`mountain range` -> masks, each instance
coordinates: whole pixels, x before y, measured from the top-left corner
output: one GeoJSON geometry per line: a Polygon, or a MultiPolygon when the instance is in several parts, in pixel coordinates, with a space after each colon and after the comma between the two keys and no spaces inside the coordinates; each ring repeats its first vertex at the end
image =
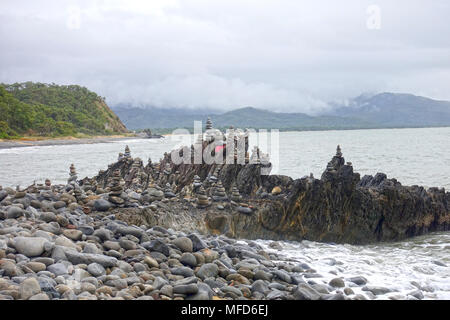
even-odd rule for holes
{"type": "Polygon", "coordinates": [[[119,104],[111,109],[119,116],[128,129],[135,130],[149,128],[157,132],[161,129],[184,128],[192,128],[195,120],[205,122],[207,116],[211,118],[215,127],[226,128],[232,125],[236,127],[247,128],[263,128],[270,129],[277,128],[283,131],[294,130],[320,130],[378,128],[450,126],[450,101],[440,101],[410,94],[388,93],[382,93],[373,95],[362,95],[351,100],[345,104],[330,103],[331,110],[320,115],[312,116],[302,113],[282,113],[249,107],[242,108],[222,113],[210,110],[189,110],[173,108],[158,108],[154,107],[138,108],[119,104]]]}

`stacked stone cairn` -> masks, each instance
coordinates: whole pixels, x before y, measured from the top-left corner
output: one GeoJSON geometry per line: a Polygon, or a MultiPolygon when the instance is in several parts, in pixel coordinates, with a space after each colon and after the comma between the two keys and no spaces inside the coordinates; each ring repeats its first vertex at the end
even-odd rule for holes
{"type": "Polygon", "coordinates": [[[172,198],[176,197],[176,196],[170,184],[168,183],[167,183],[165,188],[164,191],[164,196],[167,198],[172,198]]]}
{"type": "Polygon", "coordinates": [[[122,198],[123,186],[122,188],[121,182],[122,178],[121,177],[120,170],[115,170],[113,173],[109,195],[108,200],[112,203],[116,205],[123,205],[125,201],[122,198]]]}
{"type": "Polygon", "coordinates": [[[228,199],[225,188],[224,188],[221,180],[219,179],[214,188],[213,191],[212,197],[213,201],[219,202],[220,201],[227,201],[228,199]]]}
{"type": "Polygon", "coordinates": [[[74,189],[77,184],[77,175],[76,170],[74,164],[71,164],[69,174],[68,185],[72,187],[74,189]]]}
{"type": "Polygon", "coordinates": [[[210,204],[210,202],[206,194],[206,192],[203,186],[200,186],[196,194],[197,194],[197,208],[205,208],[209,206],[210,204]]]}
{"type": "Polygon", "coordinates": [[[163,199],[164,197],[164,193],[158,185],[157,186],[152,178],[147,188],[142,195],[142,202],[146,203],[150,203],[154,201],[159,201],[163,199]]]}
{"type": "Polygon", "coordinates": [[[193,193],[197,193],[197,192],[201,186],[202,187],[203,187],[200,177],[197,175],[195,175],[193,179],[192,188],[193,193]]]}
{"type": "Polygon", "coordinates": [[[231,190],[231,194],[230,199],[235,202],[238,203],[242,200],[242,196],[240,194],[238,188],[234,185],[233,185],[231,190]]]}
{"type": "Polygon", "coordinates": [[[255,146],[252,151],[252,153],[250,159],[250,163],[253,164],[259,164],[261,163],[260,158],[260,150],[255,146]]]}
{"type": "Polygon", "coordinates": [[[126,145],[125,150],[124,157],[127,158],[131,158],[131,153],[128,145],[126,145]]]}

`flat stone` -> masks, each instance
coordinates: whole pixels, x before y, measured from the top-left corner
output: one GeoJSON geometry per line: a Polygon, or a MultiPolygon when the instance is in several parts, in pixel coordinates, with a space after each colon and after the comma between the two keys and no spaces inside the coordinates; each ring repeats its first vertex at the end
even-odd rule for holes
{"type": "Polygon", "coordinates": [[[74,229],[66,229],[63,231],[63,235],[70,239],[74,241],[78,241],[81,240],[82,235],[83,235],[82,231],[74,229]]]}
{"type": "Polygon", "coordinates": [[[48,222],[52,222],[57,220],[56,215],[52,212],[43,212],[39,215],[39,219],[48,223],[48,222]]]}
{"type": "Polygon", "coordinates": [[[187,284],[185,285],[175,285],[173,288],[173,293],[176,294],[194,294],[198,292],[198,285],[196,284],[187,284]]]}
{"type": "Polygon", "coordinates": [[[35,295],[34,295],[27,300],[50,300],[48,295],[44,293],[40,293],[35,295]]]}
{"type": "Polygon", "coordinates": [[[242,291],[237,288],[236,288],[232,286],[225,286],[219,289],[225,294],[227,293],[231,293],[231,294],[236,296],[239,297],[243,295],[242,291]]]}
{"type": "Polygon", "coordinates": [[[407,296],[412,296],[420,300],[424,299],[424,296],[421,290],[415,290],[413,291],[408,293],[407,296]]]}
{"type": "Polygon", "coordinates": [[[192,253],[186,252],[184,253],[183,253],[180,259],[180,262],[185,265],[191,266],[192,267],[196,267],[197,265],[197,260],[195,256],[192,253]]]}
{"type": "Polygon", "coordinates": [[[365,277],[361,276],[355,276],[357,277],[348,278],[348,281],[355,283],[357,285],[362,286],[360,285],[365,285],[367,283],[367,279],[365,277]]]}
{"type": "Polygon", "coordinates": [[[207,263],[203,265],[202,265],[198,271],[197,272],[197,276],[203,280],[210,277],[216,277],[218,273],[218,269],[219,270],[217,265],[213,263],[207,263]]]}
{"type": "Polygon", "coordinates": [[[193,250],[193,243],[191,239],[187,237],[180,237],[174,240],[173,239],[173,244],[177,247],[183,252],[192,252],[193,250]]]}
{"type": "Polygon", "coordinates": [[[113,238],[113,234],[110,230],[102,228],[94,231],[93,236],[95,236],[99,238],[100,240],[105,241],[111,240],[113,238]]]}
{"type": "Polygon", "coordinates": [[[263,294],[265,294],[265,292],[269,291],[268,285],[267,285],[265,281],[261,280],[255,280],[251,286],[252,293],[253,292],[259,292],[263,294]]]}
{"type": "Polygon", "coordinates": [[[35,295],[41,293],[41,289],[38,281],[34,278],[30,277],[23,281],[20,285],[19,294],[20,292],[20,298],[24,300],[26,300],[35,295]]]}
{"type": "Polygon", "coordinates": [[[273,273],[275,277],[287,283],[291,283],[292,282],[292,278],[291,277],[286,271],[282,270],[274,270],[273,273]]]}
{"type": "Polygon", "coordinates": [[[254,279],[257,280],[262,280],[271,281],[273,277],[272,274],[271,274],[260,269],[258,270],[256,270],[254,274],[254,279]]]}
{"type": "Polygon", "coordinates": [[[188,267],[178,267],[170,269],[171,273],[175,275],[180,275],[186,278],[187,277],[194,276],[194,271],[188,267]]]}
{"type": "Polygon", "coordinates": [[[46,265],[44,263],[36,262],[29,262],[25,264],[27,265],[26,266],[32,270],[32,271],[36,273],[42,271],[46,270],[46,265]]]}
{"type": "Polygon", "coordinates": [[[169,256],[170,254],[170,250],[168,246],[165,243],[158,239],[148,242],[142,243],[142,246],[146,249],[150,251],[154,251],[159,252],[165,255],[165,256],[169,256]]]}
{"type": "Polygon", "coordinates": [[[226,278],[227,281],[232,281],[242,283],[240,284],[250,285],[250,281],[245,277],[240,274],[236,273],[234,274],[229,274],[226,278]]]}
{"type": "Polygon", "coordinates": [[[52,273],[56,276],[58,276],[68,274],[68,269],[66,265],[62,263],[56,263],[47,267],[47,271],[51,272],[52,273]]]}
{"type": "Polygon", "coordinates": [[[287,293],[279,290],[274,290],[270,292],[266,296],[268,300],[285,300],[287,296],[287,293]]]}
{"type": "Polygon", "coordinates": [[[109,267],[113,267],[117,265],[118,260],[116,258],[108,256],[97,254],[80,253],[73,251],[66,251],[66,253],[67,259],[75,265],[80,264],[84,264],[88,265],[95,262],[101,265],[105,268],[109,267]]]}
{"type": "Polygon", "coordinates": [[[345,287],[345,283],[343,279],[339,278],[336,278],[332,279],[329,283],[330,286],[334,287],[341,288],[345,287]]]}
{"type": "Polygon", "coordinates": [[[145,256],[144,261],[143,259],[144,263],[146,263],[150,268],[154,267],[152,268],[159,268],[159,263],[156,261],[157,260],[149,256],[145,256]]]}
{"type": "Polygon", "coordinates": [[[104,199],[98,199],[94,201],[94,206],[95,210],[103,212],[107,211],[114,206],[108,201],[104,199]]]}
{"type": "Polygon", "coordinates": [[[79,229],[83,234],[88,235],[88,236],[93,234],[94,232],[94,228],[92,226],[86,225],[82,225],[78,227],[78,231],[79,229]]]}
{"type": "Polygon", "coordinates": [[[207,248],[207,247],[206,243],[202,240],[195,234],[190,234],[189,233],[188,238],[191,239],[193,246],[193,251],[199,251],[207,248]]]}
{"type": "Polygon", "coordinates": [[[114,241],[106,241],[104,242],[103,243],[103,247],[104,247],[109,250],[114,250],[119,251],[121,247],[119,243],[120,242],[114,241]]]}
{"type": "Polygon", "coordinates": [[[366,286],[362,288],[362,291],[368,291],[375,295],[383,295],[387,293],[393,292],[393,290],[385,287],[375,286],[366,286]]]}
{"type": "Polygon", "coordinates": [[[307,284],[299,284],[296,291],[295,291],[293,295],[296,300],[319,300],[321,296],[319,292],[318,292],[307,284]]]}
{"type": "Polygon", "coordinates": [[[45,244],[48,243],[48,240],[44,238],[38,237],[17,237],[15,238],[14,239],[14,246],[16,250],[20,253],[26,255],[24,256],[31,257],[40,256],[45,250],[45,244]]]}
{"type": "Polygon", "coordinates": [[[23,213],[26,212],[22,209],[16,206],[12,206],[7,210],[6,217],[9,219],[15,219],[26,214],[23,213]]]}
{"type": "Polygon", "coordinates": [[[122,237],[119,241],[120,246],[124,249],[127,250],[135,250],[136,248],[136,243],[130,240],[123,238],[122,237]]]}
{"type": "Polygon", "coordinates": [[[17,276],[23,274],[23,272],[12,262],[7,260],[3,260],[1,261],[0,262],[0,270],[4,271],[3,272],[3,276],[7,276],[12,277],[17,276]]]}

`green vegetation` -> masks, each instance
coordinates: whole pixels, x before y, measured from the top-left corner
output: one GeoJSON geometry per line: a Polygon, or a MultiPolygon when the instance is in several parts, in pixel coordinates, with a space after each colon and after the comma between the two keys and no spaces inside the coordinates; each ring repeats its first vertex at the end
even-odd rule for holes
{"type": "Polygon", "coordinates": [[[49,84],[26,82],[27,83],[0,84],[0,138],[7,139],[19,138],[21,136],[32,136],[53,137],[87,135],[106,135],[126,133],[127,129],[120,120],[106,104],[103,98],[83,87],[75,85],[63,86],[49,84]]]}

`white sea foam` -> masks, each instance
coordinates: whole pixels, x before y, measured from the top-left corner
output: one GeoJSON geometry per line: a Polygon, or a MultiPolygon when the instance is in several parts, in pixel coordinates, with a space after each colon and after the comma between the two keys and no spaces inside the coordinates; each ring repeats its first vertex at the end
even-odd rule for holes
{"type": "MultiPolygon", "coordinates": [[[[426,299],[450,299],[450,232],[431,234],[393,243],[382,243],[375,245],[356,246],[352,245],[329,244],[306,241],[298,242],[279,242],[283,248],[281,252],[268,246],[272,241],[258,239],[257,243],[264,247],[267,252],[273,252],[282,256],[284,260],[288,260],[307,263],[324,277],[311,279],[318,283],[328,283],[332,278],[341,277],[345,279],[357,276],[362,276],[368,279],[367,285],[386,287],[397,291],[378,296],[377,299],[388,299],[392,297],[406,298],[408,293],[418,289],[410,282],[416,282],[422,287],[429,287],[433,292],[422,291],[426,299]]],[[[352,290],[356,293],[366,294],[361,290],[363,286],[352,286],[352,290]]],[[[347,286],[353,284],[346,281],[347,286]]]]}

